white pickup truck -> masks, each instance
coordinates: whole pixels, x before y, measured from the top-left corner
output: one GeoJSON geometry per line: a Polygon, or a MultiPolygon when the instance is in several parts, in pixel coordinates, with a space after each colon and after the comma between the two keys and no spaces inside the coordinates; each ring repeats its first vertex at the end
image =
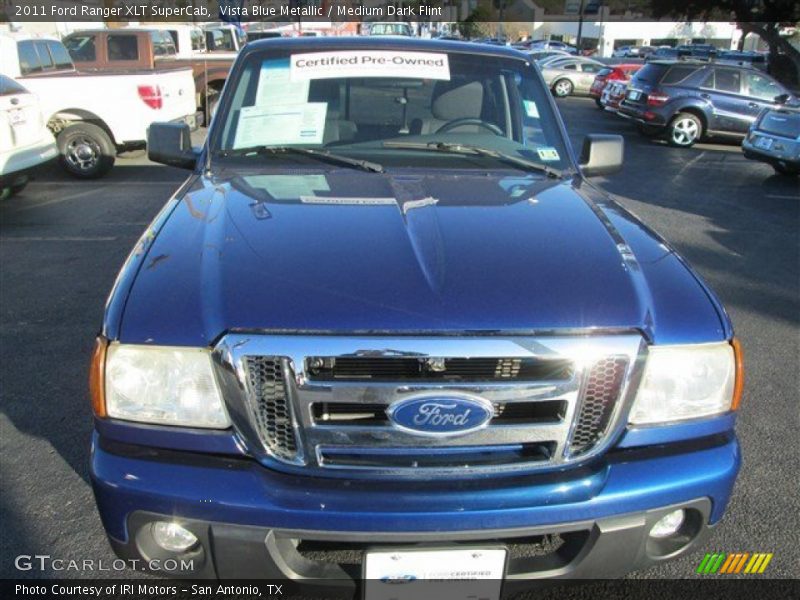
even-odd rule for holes
{"type": "Polygon", "coordinates": [[[120,69],[89,73],[76,71],[69,54],[59,40],[21,36],[0,35],[0,72],[18,81],[40,98],[42,113],[50,130],[55,134],[62,165],[74,176],[82,178],[99,178],[111,169],[118,151],[144,146],[149,125],[156,121],[183,121],[195,125],[195,86],[192,70],[189,66],[156,70],[120,69]]]}

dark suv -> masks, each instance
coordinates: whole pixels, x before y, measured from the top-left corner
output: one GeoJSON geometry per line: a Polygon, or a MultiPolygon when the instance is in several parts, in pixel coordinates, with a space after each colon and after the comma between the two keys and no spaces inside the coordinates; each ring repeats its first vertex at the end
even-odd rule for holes
{"type": "Polygon", "coordinates": [[[752,68],[694,61],[654,61],[645,65],[632,79],[626,96],[620,106],[618,115],[637,121],[641,133],[651,136],[665,134],[670,144],[675,146],[690,147],[703,136],[745,136],[762,109],[776,106],[776,97],[789,93],[786,89],[765,73],[752,68]]]}

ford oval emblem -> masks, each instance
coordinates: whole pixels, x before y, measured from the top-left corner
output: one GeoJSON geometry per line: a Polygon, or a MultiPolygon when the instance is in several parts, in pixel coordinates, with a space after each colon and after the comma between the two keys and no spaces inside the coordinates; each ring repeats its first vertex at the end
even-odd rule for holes
{"type": "Polygon", "coordinates": [[[494,413],[491,403],[479,397],[465,395],[449,394],[431,395],[408,397],[389,406],[388,415],[395,427],[417,434],[439,436],[462,434],[480,429],[488,423],[494,413]]]}

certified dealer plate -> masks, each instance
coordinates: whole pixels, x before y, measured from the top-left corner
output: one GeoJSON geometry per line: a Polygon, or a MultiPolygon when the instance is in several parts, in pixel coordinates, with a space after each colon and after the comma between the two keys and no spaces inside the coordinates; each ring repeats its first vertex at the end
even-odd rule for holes
{"type": "Polygon", "coordinates": [[[449,600],[476,598],[495,600],[499,598],[505,567],[507,550],[503,547],[482,547],[484,548],[435,549],[427,548],[398,550],[394,549],[376,549],[367,551],[364,562],[365,600],[418,600],[422,598],[433,597],[449,600]]]}

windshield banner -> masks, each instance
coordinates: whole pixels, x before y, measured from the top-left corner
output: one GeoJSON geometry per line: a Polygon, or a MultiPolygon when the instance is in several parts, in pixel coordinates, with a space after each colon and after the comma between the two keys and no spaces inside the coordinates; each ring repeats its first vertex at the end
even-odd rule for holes
{"type": "Polygon", "coordinates": [[[448,56],[443,54],[418,52],[366,50],[292,54],[290,65],[290,80],[294,82],[308,80],[347,77],[405,77],[419,79],[450,80],[448,56]]]}

